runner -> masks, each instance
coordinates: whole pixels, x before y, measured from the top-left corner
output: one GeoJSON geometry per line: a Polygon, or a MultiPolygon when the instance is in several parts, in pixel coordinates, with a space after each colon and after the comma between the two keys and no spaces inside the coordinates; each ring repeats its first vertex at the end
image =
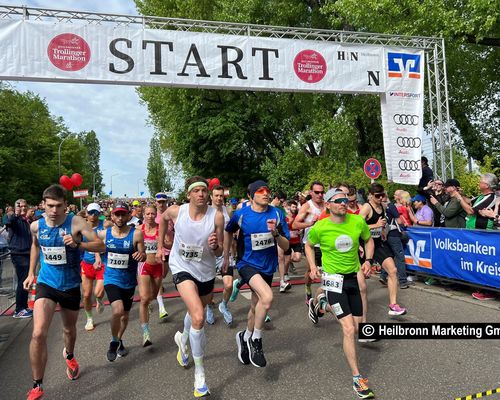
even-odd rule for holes
{"type": "MultiPolygon", "coordinates": [[[[298,213],[298,203],[294,200],[289,201],[289,212],[286,218],[290,234],[289,249],[285,253],[285,264],[284,273],[285,271],[284,281],[290,286],[288,274],[293,261],[293,263],[301,262],[302,254],[302,248],[303,248],[300,235],[302,234],[300,230],[293,229],[293,223],[298,213]]],[[[280,292],[284,292],[288,289],[280,283],[280,292]]]]}
{"type": "MultiPolygon", "coordinates": [[[[405,307],[400,307],[397,303],[398,279],[396,266],[393,257],[392,251],[385,241],[385,235],[383,231],[387,222],[385,212],[382,206],[382,202],[386,195],[383,185],[375,183],[369,187],[369,201],[363,205],[359,214],[365,219],[370,229],[375,246],[374,259],[388,274],[387,284],[389,292],[389,302],[390,300],[388,315],[404,315],[407,311],[405,307]]],[[[373,262],[368,256],[367,261],[373,262]]]]}
{"type": "Polygon", "coordinates": [[[188,345],[189,340],[195,367],[194,397],[201,397],[208,396],[210,392],[205,380],[203,360],[206,342],[204,327],[205,306],[212,301],[212,293],[215,277],[215,258],[222,255],[222,248],[224,220],[223,215],[214,208],[208,206],[208,183],[203,177],[195,176],[186,180],[186,192],[190,203],[179,206],[176,205],[168,208],[163,214],[160,223],[158,257],[163,257],[163,240],[167,232],[167,225],[170,220],[174,223],[175,234],[169,261],[173,276],[173,281],[187,309],[184,321],[184,330],[175,334],[174,340],[178,347],[177,360],[182,367],[187,367],[189,362],[188,345]]]}
{"type": "Polygon", "coordinates": [[[363,312],[362,301],[359,290],[357,275],[360,268],[358,254],[359,238],[364,240],[367,259],[361,267],[364,274],[368,277],[371,272],[371,264],[369,260],[373,257],[374,243],[370,236],[370,231],[364,219],[356,215],[347,213],[348,196],[338,188],[331,188],[325,196],[330,212],[330,217],[322,220],[315,224],[309,232],[305,248],[306,256],[311,267],[311,278],[321,277],[323,286],[329,304],[336,316],[342,328],[343,334],[343,349],[353,377],[353,389],[360,398],[375,398],[374,393],[368,388],[368,380],[360,375],[357,356],[356,337],[363,312]],[[317,244],[321,244],[323,273],[321,274],[316,265],[315,248],[317,244]]]}
{"type": "Polygon", "coordinates": [[[237,265],[238,271],[243,280],[248,283],[252,291],[251,306],[248,314],[247,329],[236,334],[236,340],[238,348],[238,359],[244,364],[252,363],[255,367],[265,367],[267,363],[265,357],[262,345],[262,333],[267,312],[271,305],[273,297],[271,286],[274,273],[278,265],[277,246],[287,251],[289,234],[285,216],[282,211],[269,205],[270,199],[270,191],[266,182],[259,180],[251,184],[249,190],[252,201],[251,206],[242,208],[234,213],[226,227],[224,242],[224,258],[223,271],[229,267],[229,252],[233,239],[233,233],[239,230],[238,243],[238,260],[237,265]]]}
{"type": "MultiPolygon", "coordinates": [[[[290,262],[291,248],[289,247],[285,253],[278,245],[278,268],[280,279],[280,294],[290,290],[292,287],[290,283],[286,279],[288,272],[288,267],[290,262]]],[[[271,205],[281,210],[286,217],[287,213],[285,208],[286,194],[282,191],[278,191],[274,193],[273,198],[270,204],[271,205]]]]}
{"type": "Polygon", "coordinates": [[[162,261],[157,259],[159,228],[155,221],[157,214],[155,205],[150,205],[145,207],[144,212],[144,223],[139,228],[143,233],[146,256],[146,261],[138,263],[138,276],[139,292],[141,301],[139,313],[142,331],[143,331],[143,348],[152,345],[149,323],[149,317],[153,307],[151,302],[157,297],[163,276],[164,272],[164,266],[162,261]]]}
{"type": "MultiPolygon", "coordinates": [[[[228,308],[228,302],[233,290],[234,258],[230,255],[230,264],[226,271],[221,270],[221,274],[224,288],[222,301],[219,304],[218,308],[223,317],[224,320],[227,325],[231,325],[233,321],[232,315],[228,308]]],[[[221,212],[224,218],[224,228],[230,220],[230,218],[228,211],[224,204],[224,187],[220,185],[213,186],[211,197],[212,203],[212,207],[221,212]]],[[[224,258],[222,255],[216,258],[216,268],[221,269],[224,258]]],[[[210,303],[207,307],[207,314],[210,307],[210,303]]],[[[230,249],[231,253],[234,250],[230,249]]],[[[207,316],[207,323],[208,321],[208,314],[207,316]]]]}
{"type": "MultiPolygon", "coordinates": [[[[92,294],[93,282],[96,281],[94,292],[96,299],[96,310],[100,315],[104,309],[103,296],[104,298],[104,284],[103,284],[105,264],[105,254],[103,254],[85,251],[81,263],[82,290],[83,292],[83,304],[87,320],[85,330],[90,331],[94,329],[92,310],[92,294]]],[[[99,219],[101,212],[101,207],[96,203],[92,203],[87,206],[86,212],[87,216],[87,222],[96,234],[112,225],[111,221],[103,221],[99,219]]],[[[83,242],[87,241],[84,237],[83,242]]]]}
{"type": "MultiPolygon", "coordinates": [[[[159,226],[162,214],[167,209],[167,205],[168,197],[165,193],[160,192],[155,195],[157,214],[155,220],[156,224],[159,226]]],[[[171,243],[173,239],[173,227],[171,223],[168,226],[167,234],[166,238],[167,242],[170,241],[170,245],[165,244],[164,248],[165,261],[162,261],[164,266],[163,271],[162,281],[168,273],[169,268],[168,265],[168,259],[170,252],[171,243]]],[[[160,282],[159,290],[156,298],[159,308],[159,318],[161,322],[165,320],[168,316],[168,313],[165,307],[163,296],[164,292],[163,284],[160,282]]]]}
{"type": "MultiPolygon", "coordinates": [[[[304,234],[303,243],[307,243],[307,236],[310,229],[318,219],[320,215],[325,209],[324,198],[323,200],[324,192],[324,185],[320,182],[316,181],[311,184],[310,189],[311,199],[302,205],[297,216],[292,225],[294,229],[304,229],[304,234]]],[[[307,304],[309,306],[312,295],[312,291],[311,286],[313,281],[310,276],[310,266],[308,261],[305,276],[306,306],[307,304]]],[[[319,246],[315,246],[316,260],[316,265],[321,266],[321,251],[319,246]]]]}
{"type": "Polygon", "coordinates": [[[81,280],[79,272],[80,250],[99,252],[104,251],[104,245],[82,217],[65,215],[65,210],[67,206],[66,192],[61,185],[50,185],[42,194],[46,217],[31,223],[32,242],[29,273],[23,284],[24,290],[29,290],[34,282],[34,274],[38,262],[40,263],[33,317],[33,332],[29,350],[33,381],[33,388],[27,393],[27,400],[41,399],[44,395],[43,386],[43,378],[48,357],[47,344],[47,337],[50,326],[57,304],[61,306],[61,317],[63,325],[63,334],[64,344],[63,355],[67,365],[66,374],[71,381],[78,378],[80,374],[80,367],[74,355],[74,350],[76,338],[76,325],[80,304],[80,284],[81,280]],[[81,241],[82,237],[87,238],[86,242],[81,241]]]}
{"type": "Polygon", "coordinates": [[[124,357],[129,353],[123,344],[122,338],[128,324],[130,310],[132,306],[133,298],[137,284],[137,261],[145,261],[146,257],[144,246],[143,234],[141,230],[127,224],[130,218],[130,213],[128,205],[117,201],[112,211],[113,226],[98,233],[99,237],[105,241],[107,256],[107,263],[104,274],[104,287],[112,309],[112,316],[110,321],[112,338],[107,353],[107,359],[111,362],[115,361],[117,357],[124,357]]]}

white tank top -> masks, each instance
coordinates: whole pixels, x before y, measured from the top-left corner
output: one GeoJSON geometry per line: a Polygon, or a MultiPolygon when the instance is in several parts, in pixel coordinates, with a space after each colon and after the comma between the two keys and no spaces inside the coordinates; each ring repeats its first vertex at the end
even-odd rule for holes
{"type": "Polygon", "coordinates": [[[215,278],[215,257],[208,245],[208,236],[215,231],[215,219],[216,211],[213,207],[208,207],[205,216],[199,221],[192,220],[189,215],[189,204],[184,204],[179,207],[179,212],[174,226],[175,232],[174,240],[169,260],[169,264],[172,274],[183,272],[187,272],[197,280],[201,282],[209,281],[215,278]]]}
{"type": "MultiPolygon", "coordinates": [[[[314,216],[315,216],[319,217],[322,211],[322,210],[317,207],[316,206],[312,201],[313,200],[308,200],[309,208],[309,212],[304,220],[305,223],[311,222],[314,218],[314,216]]],[[[303,244],[307,243],[307,239],[308,233],[312,227],[308,227],[304,229],[303,244]]],[[[319,248],[319,245],[314,246],[319,248]]]]}

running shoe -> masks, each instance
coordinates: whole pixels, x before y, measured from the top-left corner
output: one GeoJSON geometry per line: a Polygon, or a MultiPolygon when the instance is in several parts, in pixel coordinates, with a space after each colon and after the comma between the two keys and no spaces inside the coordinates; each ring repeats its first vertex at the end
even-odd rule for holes
{"type": "Polygon", "coordinates": [[[104,310],[104,304],[102,299],[96,298],[96,310],[98,314],[102,314],[104,310]]]}
{"type": "Polygon", "coordinates": [[[208,386],[206,385],[204,373],[195,373],[194,393],[194,397],[198,398],[201,397],[205,397],[210,395],[210,392],[208,386]]]}
{"type": "Polygon", "coordinates": [[[208,304],[206,307],[206,322],[211,325],[212,325],[215,323],[215,319],[212,307],[212,305],[208,304]]]}
{"type": "Polygon", "coordinates": [[[391,315],[403,315],[407,313],[407,309],[403,307],[401,307],[397,304],[390,304],[389,306],[389,310],[388,314],[391,315]]]}
{"type": "Polygon", "coordinates": [[[399,285],[399,289],[407,289],[409,288],[409,284],[405,282],[400,282],[399,285]]]}
{"type": "Polygon", "coordinates": [[[288,282],[284,281],[286,282],[280,283],[280,287],[279,292],[282,293],[283,293],[291,289],[292,285],[288,282]]]}
{"type": "Polygon", "coordinates": [[[20,319],[32,318],[33,314],[33,312],[31,309],[27,308],[13,314],[13,318],[20,319]]]}
{"type": "Polygon", "coordinates": [[[311,294],[306,292],[305,297],[306,306],[309,307],[309,303],[312,297],[312,295],[311,294]]]}
{"type": "Polygon", "coordinates": [[[128,354],[129,353],[127,349],[124,347],[123,342],[121,339],[119,342],[119,346],[117,350],[117,353],[118,357],[126,357],[128,354]]]}
{"type": "Polygon", "coordinates": [[[265,321],[263,322],[267,323],[271,322],[271,318],[267,313],[265,319],[265,321]]]}
{"type": "Polygon", "coordinates": [[[188,349],[187,345],[183,345],[182,342],[182,333],[178,331],[177,331],[174,337],[174,340],[179,349],[177,355],[177,360],[180,366],[185,367],[187,367],[189,362],[189,356],[188,349]]]}
{"type": "Polygon", "coordinates": [[[358,396],[359,398],[364,399],[374,398],[375,396],[372,390],[369,389],[368,384],[368,380],[367,378],[359,377],[353,377],[353,389],[358,396]]]}
{"type": "Polygon", "coordinates": [[[227,305],[222,302],[220,302],[218,308],[220,312],[223,316],[224,320],[227,325],[231,325],[233,321],[233,318],[231,313],[227,307],[227,305]]]}
{"type": "Polygon", "coordinates": [[[492,293],[488,292],[478,292],[480,291],[472,293],[472,297],[475,299],[483,301],[488,300],[494,300],[496,297],[496,295],[492,293]]]}
{"type": "Polygon", "coordinates": [[[169,315],[167,311],[165,309],[164,311],[160,312],[159,317],[160,322],[163,322],[168,316],[169,315]]]}
{"type": "Polygon", "coordinates": [[[284,280],[285,282],[289,282],[290,280],[289,275],[287,274],[284,275],[284,280]]]}
{"type": "Polygon", "coordinates": [[[317,297],[317,302],[314,308],[315,313],[318,318],[320,318],[324,316],[325,314],[325,310],[324,306],[327,303],[326,296],[324,293],[320,293],[317,297]]]}
{"type": "Polygon", "coordinates": [[[247,345],[248,349],[250,362],[257,367],[266,367],[266,361],[263,350],[262,345],[262,339],[255,339],[249,338],[247,341],[247,345]]]}
{"type": "Polygon", "coordinates": [[[117,350],[120,344],[120,342],[111,341],[107,353],[107,357],[108,361],[112,362],[116,360],[117,356],[117,350]]]}
{"type": "Polygon", "coordinates": [[[238,349],[238,358],[240,362],[246,365],[250,364],[250,362],[248,348],[247,344],[244,339],[244,331],[238,331],[236,335],[236,341],[238,349]]]}
{"type": "Polygon", "coordinates": [[[151,336],[149,331],[143,333],[143,347],[147,347],[152,345],[151,336]]]}
{"type": "Polygon", "coordinates": [[[312,297],[309,301],[308,306],[308,316],[310,320],[313,324],[317,324],[319,321],[318,314],[317,316],[315,309],[314,300],[312,297]]]}
{"type": "Polygon", "coordinates": [[[44,393],[43,389],[39,386],[36,387],[31,389],[27,394],[27,400],[39,400],[43,399],[44,393]]]}
{"type": "Polygon", "coordinates": [[[387,279],[384,277],[380,276],[379,281],[382,285],[387,286],[388,284],[387,279]]]}
{"type": "Polygon", "coordinates": [[[72,380],[77,380],[80,375],[80,371],[78,362],[77,362],[75,357],[74,357],[70,360],[67,359],[67,355],[66,348],[64,348],[63,351],[63,356],[66,362],[67,366],[66,373],[69,379],[72,380]]]}
{"type": "Polygon", "coordinates": [[[94,326],[93,321],[90,317],[89,320],[88,318],[85,326],[85,330],[90,331],[94,329],[94,326]]]}
{"type": "Polygon", "coordinates": [[[239,285],[239,279],[235,279],[233,282],[233,288],[232,293],[229,300],[230,302],[234,302],[238,296],[239,292],[238,283],[239,285]]]}

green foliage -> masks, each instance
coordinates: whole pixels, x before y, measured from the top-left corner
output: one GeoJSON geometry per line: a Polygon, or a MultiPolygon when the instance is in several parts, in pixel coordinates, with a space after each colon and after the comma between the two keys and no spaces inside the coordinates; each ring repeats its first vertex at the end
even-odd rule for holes
{"type": "Polygon", "coordinates": [[[153,195],[158,192],[167,192],[172,190],[172,185],[168,174],[167,173],[160,146],[160,141],[157,135],[154,135],[150,141],[150,153],[147,164],[148,174],[146,180],[147,187],[151,195],[153,195]]]}

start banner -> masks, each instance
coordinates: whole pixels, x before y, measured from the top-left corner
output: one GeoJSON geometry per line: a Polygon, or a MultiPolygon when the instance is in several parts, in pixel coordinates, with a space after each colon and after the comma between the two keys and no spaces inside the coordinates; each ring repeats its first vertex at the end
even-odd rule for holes
{"type": "Polygon", "coordinates": [[[412,270],[480,285],[500,289],[500,232],[496,231],[439,228],[408,228],[410,240],[405,249],[405,257],[407,268],[412,270]]]}
{"type": "Polygon", "coordinates": [[[421,175],[420,160],[423,126],[423,64],[424,54],[423,50],[359,44],[342,44],[326,41],[300,40],[152,29],[142,25],[121,26],[57,23],[26,20],[2,20],[0,24],[0,80],[19,80],[165,86],[174,87],[252,90],[379,94],[382,100],[384,143],[388,177],[398,183],[417,184],[421,175]]]}

